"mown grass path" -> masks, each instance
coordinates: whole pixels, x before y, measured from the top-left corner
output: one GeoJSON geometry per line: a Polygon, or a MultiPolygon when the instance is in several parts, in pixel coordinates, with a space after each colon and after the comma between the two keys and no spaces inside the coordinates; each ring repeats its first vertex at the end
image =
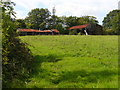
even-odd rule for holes
{"type": "Polygon", "coordinates": [[[118,86],[118,36],[83,36],[79,35],[73,36],[75,35],[64,36],[60,35],[62,36],[24,36],[20,37],[23,41],[28,43],[31,50],[33,54],[35,60],[32,67],[33,67],[33,71],[29,80],[26,85],[27,88],[117,88],[118,86]]]}

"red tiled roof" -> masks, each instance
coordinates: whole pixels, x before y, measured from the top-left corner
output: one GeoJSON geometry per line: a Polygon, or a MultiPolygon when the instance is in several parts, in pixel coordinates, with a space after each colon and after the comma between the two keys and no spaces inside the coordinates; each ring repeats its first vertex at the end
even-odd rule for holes
{"type": "Polygon", "coordinates": [[[50,32],[54,31],[55,32],[60,32],[56,29],[52,29],[52,31],[50,30],[46,30],[42,31],[33,29],[18,29],[18,31],[25,32],[50,32]]]}
{"type": "Polygon", "coordinates": [[[56,29],[52,29],[52,31],[57,32],[59,33],[60,32],[56,29]]]}
{"type": "Polygon", "coordinates": [[[26,32],[39,32],[39,30],[29,29],[18,29],[19,31],[26,32]]]}
{"type": "Polygon", "coordinates": [[[84,24],[86,25],[82,25],[74,26],[70,28],[69,29],[69,30],[74,29],[81,29],[86,27],[90,24],[84,24]]]}
{"type": "Polygon", "coordinates": [[[35,32],[45,32],[40,30],[39,30],[35,30],[35,32]]]}
{"type": "Polygon", "coordinates": [[[50,30],[45,30],[42,32],[53,32],[50,30]]]}

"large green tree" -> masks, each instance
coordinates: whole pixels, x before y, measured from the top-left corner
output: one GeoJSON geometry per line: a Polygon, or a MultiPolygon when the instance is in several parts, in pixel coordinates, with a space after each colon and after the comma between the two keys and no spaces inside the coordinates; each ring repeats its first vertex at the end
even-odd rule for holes
{"type": "Polygon", "coordinates": [[[103,25],[105,34],[116,34],[116,35],[120,34],[120,10],[112,10],[114,11],[110,11],[106,16],[103,21],[103,25]]]}
{"type": "Polygon", "coordinates": [[[48,9],[46,9],[40,8],[42,9],[37,8],[32,10],[28,13],[28,15],[25,19],[25,20],[27,27],[27,28],[38,29],[45,29],[46,27],[46,25],[50,16],[50,13],[48,9]]]}

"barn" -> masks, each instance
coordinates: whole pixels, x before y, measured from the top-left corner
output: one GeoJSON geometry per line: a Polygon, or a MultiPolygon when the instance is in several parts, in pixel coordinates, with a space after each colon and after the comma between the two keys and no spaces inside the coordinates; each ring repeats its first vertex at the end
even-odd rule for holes
{"type": "Polygon", "coordinates": [[[60,34],[58,30],[57,29],[47,30],[42,30],[28,29],[18,29],[17,31],[20,36],[33,35],[56,35],[60,34]]]}
{"type": "MultiPolygon", "coordinates": [[[[86,25],[82,25],[74,26],[69,28],[70,32],[73,31],[75,31],[76,29],[75,35],[77,33],[81,33],[82,36],[83,34],[86,35],[102,35],[103,33],[103,29],[101,25],[95,24],[84,24],[86,25]]],[[[74,34],[74,33],[73,32],[73,34],[74,34]]]]}
{"type": "Polygon", "coordinates": [[[53,29],[50,31],[52,31],[54,35],[59,35],[60,33],[57,29],[53,29]]]}

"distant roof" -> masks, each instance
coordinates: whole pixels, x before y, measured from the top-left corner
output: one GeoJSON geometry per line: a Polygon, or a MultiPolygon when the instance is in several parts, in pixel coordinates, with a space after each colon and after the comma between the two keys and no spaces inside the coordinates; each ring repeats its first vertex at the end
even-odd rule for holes
{"type": "Polygon", "coordinates": [[[29,29],[18,29],[18,31],[23,32],[53,32],[51,31],[56,32],[60,32],[56,29],[52,29],[52,31],[50,30],[45,30],[41,31],[41,30],[29,29]]]}
{"type": "Polygon", "coordinates": [[[18,29],[19,31],[26,32],[41,32],[41,31],[33,29],[18,29]]]}
{"type": "Polygon", "coordinates": [[[57,32],[59,33],[60,32],[56,29],[52,29],[52,31],[57,32]]]}
{"type": "Polygon", "coordinates": [[[69,29],[69,30],[74,29],[81,29],[86,27],[90,25],[91,24],[84,24],[86,25],[82,25],[74,26],[70,28],[69,29]]]}
{"type": "Polygon", "coordinates": [[[42,32],[53,32],[50,30],[45,30],[42,32]]]}

